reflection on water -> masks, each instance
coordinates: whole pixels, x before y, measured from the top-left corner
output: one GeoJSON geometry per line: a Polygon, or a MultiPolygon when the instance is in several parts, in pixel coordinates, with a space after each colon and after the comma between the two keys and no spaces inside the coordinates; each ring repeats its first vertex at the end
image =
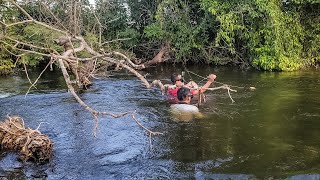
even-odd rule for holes
{"type": "MultiPolygon", "coordinates": [[[[166,134],[152,138],[152,147],[150,147],[149,138],[142,129],[137,126],[129,115],[116,119],[105,116],[99,118],[99,128],[95,139],[92,134],[94,123],[92,116],[81,107],[67,91],[60,73],[48,72],[44,74],[45,78],[40,80],[37,89],[33,89],[27,97],[23,96],[31,84],[23,75],[0,78],[0,115],[2,120],[8,113],[22,115],[28,127],[35,128],[43,121],[40,130],[54,141],[54,158],[50,163],[43,165],[18,162],[14,153],[0,152],[0,178],[13,179],[30,179],[34,178],[55,179],[152,179],[246,179],[286,178],[291,179],[319,179],[320,163],[319,138],[320,96],[320,71],[296,72],[267,72],[245,71],[234,68],[200,67],[194,66],[187,69],[204,77],[212,72],[216,74],[218,82],[234,85],[237,92],[231,94],[236,103],[232,103],[226,91],[222,90],[211,92],[207,91],[207,103],[199,108],[204,117],[192,121],[184,122],[176,122],[170,112],[170,105],[157,89],[146,90],[136,78],[123,72],[108,79],[104,78],[95,81],[91,89],[80,94],[81,98],[95,109],[117,113],[136,110],[138,119],[149,128],[166,134]],[[249,87],[257,87],[250,91],[249,87]]],[[[150,74],[146,77],[151,80],[160,79],[165,83],[169,83],[170,74],[174,71],[186,71],[185,80],[203,81],[203,78],[190,74],[183,68],[163,66],[143,73],[150,74]]],[[[30,74],[32,80],[37,77],[37,72],[30,74]]]]}

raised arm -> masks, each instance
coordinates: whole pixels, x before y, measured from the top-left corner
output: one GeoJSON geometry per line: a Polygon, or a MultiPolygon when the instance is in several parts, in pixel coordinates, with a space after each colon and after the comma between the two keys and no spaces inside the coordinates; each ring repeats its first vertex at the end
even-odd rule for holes
{"type": "Polygon", "coordinates": [[[203,93],[207,90],[214,81],[216,79],[216,75],[212,74],[211,73],[208,77],[208,79],[207,83],[203,85],[200,89],[200,92],[203,93]]]}

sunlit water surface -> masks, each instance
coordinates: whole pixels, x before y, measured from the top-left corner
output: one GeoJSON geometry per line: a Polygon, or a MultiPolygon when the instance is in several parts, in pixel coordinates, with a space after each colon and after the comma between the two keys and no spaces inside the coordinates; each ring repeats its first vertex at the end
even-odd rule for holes
{"type": "MultiPolygon", "coordinates": [[[[119,113],[136,110],[136,117],[146,128],[164,133],[164,135],[153,136],[151,146],[148,134],[134,122],[131,116],[125,116],[117,119],[105,116],[99,118],[99,125],[96,139],[93,135],[94,121],[90,113],[83,109],[67,91],[63,78],[59,72],[46,72],[37,85],[37,89],[33,88],[27,96],[25,95],[30,85],[24,74],[16,75],[12,77],[0,77],[0,116],[2,121],[7,114],[23,116],[27,127],[36,128],[41,123],[40,131],[49,136],[54,143],[54,157],[49,163],[42,165],[17,161],[17,154],[9,152],[0,152],[0,179],[31,179],[35,178],[48,179],[237,179],[320,179],[320,74],[319,70],[296,72],[259,72],[251,70],[245,71],[230,67],[191,66],[186,69],[179,67],[161,66],[142,73],[150,80],[161,79],[163,83],[169,83],[170,73],[185,71],[185,79],[203,83],[201,76],[205,77],[210,73],[216,74],[218,83],[213,84],[218,87],[222,83],[233,85],[236,92],[231,92],[231,97],[236,101],[232,102],[226,90],[206,91],[207,101],[200,109],[204,117],[187,122],[180,122],[170,115],[170,105],[157,89],[148,90],[132,75],[122,72],[108,78],[103,78],[94,81],[94,85],[89,90],[81,92],[80,96],[87,104],[100,111],[119,113]],[[188,70],[200,76],[195,76],[187,71],[188,70]],[[255,91],[249,88],[256,87],[255,91]]],[[[35,80],[39,72],[30,72],[31,79],[35,80]]]]}

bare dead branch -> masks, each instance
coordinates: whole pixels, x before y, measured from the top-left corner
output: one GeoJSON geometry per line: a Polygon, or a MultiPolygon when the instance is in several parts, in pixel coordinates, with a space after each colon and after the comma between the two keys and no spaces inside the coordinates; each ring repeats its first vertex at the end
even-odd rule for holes
{"type": "Polygon", "coordinates": [[[213,88],[209,88],[206,90],[212,90],[210,91],[221,89],[225,89],[229,90],[233,92],[237,92],[237,90],[235,90],[231,89],[229,85],[224,85],[217,87],[213,88]]]}
{"type": "Polygon", "coordinates": [[[44,8],[45,6],[45,8],[56,21],[66,32],[68,31],[66,27],[63,27],[65,26],[61,23],[60,19],[57,18],[52,12],[47,5],[40,1],[40,3],[44,8]]]}
{"type": "Polygon", "coordinates": [[[10,0],[11,3],[18,8],[21,12],[27,16],[29,20],[33,20],[33,18],[20,6],[14,1],[12,0],[10,0]]]}
{"type": "Polygon", "coordinates": [[[101,115],[108,115],[114,117],[114,118],[118,118],[126,115],[130,113],[131,112],[127,112],[119,114],[115,114],[108,112],[100,112],[101,115]]]}
{"type": "Polygon", "coordinates": [[[29,77],[26,65],[27,64],[23,63],[25,73],[28,80],[31,85],[35,88],[36,88],[33,84],[29,77]]]}
{"type": "Polygon", "coordinates": [[[99,25],[99,46],[101,46],[102,38],[102,30],[103,26],[100,21],[98,17],[96,16],[95,9],[91,8],[92,11],[94,16],[97,21],[99,25]]]}
{"type": "MultiPolygon", "coordinates": [[[[110,62],[114,64],[118,64],[130,71],[132,73],[140,79],[147,88],[151,88],[150,84],[149,83],[142,75],[132,68],[112,58],[108,57],[102,57],[102,59],[103,59],[110,62]]],[[[101,54],[95,51],[90,47],[87,44],[85,47],[88,52],[93,55],[97,56],[101,56],[101,54]]],[[[84,40],[83,42],[85,44],[86,44],[84,40]]]]}
{"type": "Polygon", "coordinates": [[[18,8],[21,12],[27,16],[29,20],[27,21],[22,21],[20,22],[27,23],[33,22],[37,24],[45,27],[52,30],[62,33],[67,35],[68,33],[68,32],[58,29],[44,23],[34,20],[34,18],[32,18],[30,14],[29,14],[19,5],[14,1],[12,0],[10,0],[11,3],[18,8]]]}
{"type": "Polygon", "coordinates": [[[48,51],[52,51],[52,49],[45,48],[41,47],[31,44],[27,43],[14,39],[7,36],[4,36],[5,39],[8,39],[12,41],[16,42],[15,46],[19,45],[19,44],[27,46],[33,48],[44,50],[48,51]]]}
{"type": "Polygon", "coordinates": [[[152,87],[151,86],[148,81],[143,77],[145,76],[143,76],[134,69],[128,66],[121,62],[109,57],[105,57],[102,59],[104,59],[112,63],[121,65],[123,67],[128,70],[143,82],[143,83],[148,89],[152,87]]]}
{"type": "MultiPolygon", "coordinates": [[[[58,61],[60,65],[60,67],[63,73],[63,75],[67,84],[68,88],[71,93],[75,98],[78,102],[78,103],[84,107],[85,107],[85,109],[92,113],[92,114],[94,117],[96,124],[95,122],[94,132],[94,136],[96,136],[96,132],[98,127],[98,119],[97,117],[99,114],[104,115],[109,115],[116,118],[116,117],[120,117],[125,115],[129,113],[125,113],[118,115],[117,115],[107,112],[100,112],[95,110],[90,107],[80,99],[78,95],[75,92],[73,87],[71,83],[70,76],[69,78],[68,72],[67,72],[62,59],[59,59],[58,61]]],[[[67,56],[70,54],[67,54],[72,52],[70,51],[66,51],[63,55],[63,56],[67,56]]],[[[90,49],[90,47],[84,44],[86,44],[84,41],[83,43],[85,47],[90,49]]]]}
{"type": "MultiPolygon", "coordinates": [[[[1,47],[4,48],[6,52],[7,52],[12,55],[16,57],[20,57],[24,55],[25,54],[19,54],[19,55],[14,53],[9,50],[4,46],[1,47]]],[[[8,44],[3,41],[0,41],[0,42],[4,43],[8,45],[8,44]]]]}
{"type": "Polygon", "coordinates": [[[3,22],[1,20],[0,23],[3,27],[5,29],[7,26],[8,25],[3,22]]]}
{"type": "MultiPolygon", "coordinates": [[[[48,57],[52,57],[51,56],[50,54],[41,53],[36,51],[23,49],[15,47],[16,46],[11,46],[11,45],[4,41],[0,41],[1,42],[4,44],[8,45],[17,50],[28,53],[36,54],[48,57]]],[[[22,55],[18,55],[16,56],[20,56],[22,55]]]]}
{"type": "Polygon", "coordinates": [[[143,65],[137,65],[132,62],[128,57],[123,54],[119,52],[113,51],[112,53],[115,55],[121,56],[123,58],[134,68],[137,69],[143,69],[146,67],[143,65]]]}
{"type": "MultiPolygon", "coordinates": [[[[35,87],[35,85],[38,81],[42,75],[44,73],[51,63],[50,61],[42,71],[35,81],[34,80],[34,84],[33,82],[30,87],[28,89],[26,95],[25,93],[25,98],[27,96],[30,91],[32,87],[35,87]]],[[[29,80],[31,84],[31,80],[29,78],[29,80]]]]}
{"type": "Polygon", "coordinates": [[[139,122],[135,116],[134,112],[133,114],[132,112],[132,116],[134,120],[135,120],[137,124],[149,133],[153,135],[159,135],[159,134],[163,135],[163,133],[159,132],[154,132],[150,130],[144,126],[139,122]]]}
{"type": "Polygon", "coordinates": [[[164,45],[153,59],[148,61],[144,63],[143,62],[144,67],[145,67],[156,64],[163,62],[169,59],[170,58],[165,58],[163,57],[165,54],[169,46],[170,45],[165,44],[167,45],[164,45]]]}
{"type": "Polygon", "coordinates": [[[229,85],[222,85],[222,86],[214,88],[209,88],[206,90],[214,90],[223,89],[227,89],[228,94],[233,104],[235,102],[231,96],[231,95],[230,91],[235,92],[237,92],[237,90],[235,90],[231,89],[229,85]]]}
{"type": "Polygon", "coordinates": [[[4,24],[7,26],[5,27],[15,26],[20,24],[24,24],[28,23],[33,22],[33,19],[29,20],[26,20],[13,23],[6,25],[8,24],[4,24]]]}
{"type": "Polygon", "coordinates": [[[124,41],[132,39],[133,38],[119,38],[121,39],[116,39],[109,41],[105,41],[107,42],[100,43],[100,46],[102,46],[106,44],[108,44],[114,42],[120,41],[124,41]]]}

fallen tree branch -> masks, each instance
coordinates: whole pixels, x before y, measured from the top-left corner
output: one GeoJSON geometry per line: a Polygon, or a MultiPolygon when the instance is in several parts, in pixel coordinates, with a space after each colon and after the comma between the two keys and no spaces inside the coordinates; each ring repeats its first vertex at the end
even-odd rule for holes
{"type": "Polygon", "coordinates": [[[155,57],[151,60],[147,61],[141,65],[145,66],[143,67],[147,67],[155,64],[158,64],[165,61],[169,59],[170,58],[165,58],[163,57],[167,51],[167,50],[169,47],[169,46],[166,42],[166,44],[162,46],[162,47],[155,57]]]}
{"type": "MultiPolygon", "coordinates": [[[[237,92],[237,90],[232,89],[231,90],[230,85],[223,84],[225,85],[223,85],[218,87],[210,88],[205,89],[211,91],[222,89],[226,89],[229,96],[233,104],[235,102],[231,96],[230,90],[232,92],[237,92]]],[[[165,90],[166,92],[168,88],[174,89],[178,87],[175,85],[170,84],[167,84],[163,85],[163,86],[165,90]]],[[[200,95],[203,93],[199,93],[199,100],[198,105],[199,105],[203,102],[205,101],[204,98],[205,97],[200,95]]],[[[189,89],[197,90],[201,89],[201,87],[199,88],[191,88],[189,89]]]]}
{"type": "Polygon", "coordinates": [[[142,64],[143,65],[137,65],[132,62],[128,57],[123,54],[119,52],[113,51],[112,54],[120,56],[126,60],[133,68],[138,69],[143,69],[146,67],[142,64]]]}
{"type": "MultiPolygon", "coordinates": [[[[22,52],[32,53],[48,57],[53,58],[53,61],[57,61],[59,66],[61,70],[69,91],[81,106],[82,106],[93,115],[95,121],[95,125],[93,133],[95,137],[98,126],[98,115],[107,115],[111,116],[115,118],[121,117],[130,113],[125,113],[117,115],[107,112],[101,112],[96,110],[92,108],[83,101],[76,93],[69,75],[64,62],[74,63],[78,63],[81,58],[75,57],[76,53],[86,50],[90,53],[96,57],[92,57],[86,60],[91,60],[97,57],[101,57],[104,60],[111,63],[116,65],[120,65],[128,70],[139,78],[144,84],[148,88],[157,85],[161,88],[161,82],[156,81],[150,84],[148,82],[141,74],[137,72],[134,68],[144,68],[144,65],[138,65],[134,64],[131,60],[124,55],[119,53],[111,53],[123,57],[129,65],[124,64],[124,63],[108,56],[112,54],[101,54],[93,50],[86,42],[83,37],[79,36],[70,36],[69,32],[58,29],[42,22],[38,21],[34,19],[20,6],[14,1],[10,0],[10,2],[22,12],[28,19],[23,21],[18,22],[7,25],[3,22],[3,23],[6,28],[10,26],[14,26],[19,24],[34,23],[54,31],[59,32],[67,36],[59,39],[60,45],[63,45],[66,49],[61,55],[53,50],[54,53],[42,53],[37,51],[26,49],[16,47],[20,44],[23,45],[40,50],[47,50],[50,52],[49,49],[44,48],[40,47],[13,39],[9,39],[17,43],[12,47],[22,52]],[[80,45],[76,48],[73,47],[73,42],[77,41],[80,45]],[[70,43],[71,48],[65,44],[70,43]]],[[[135,117],[133,113],[131,113],[133,118],[137,124],[147,131],[151,135],[149,136],[160,134],[162,133],[152,131],[143,126],[135,117]]],[[[28,94],[30,90],[38,81],[42,74],[49,66],[53,62],[49,62],[46,67],[41,73],[29,89],[27,93],[28,94]]],[[[10,46],[7,42],[1,41],[2,42],[10,46]]],[[[76,75],[77,75],[77,71],[73,71],[76,75]]],[[[93,70],[89,72],[93,73],[93,70]]]]}
{"type": "Polygon", "coordinates": [[[233,92],[237,92],[237,90],[231,89],[229,85],[224,85],[217,87],[213,88],[209,88],[206,90],[212,90],[210,91],[221,89],[226,89],[233,92]]]}

